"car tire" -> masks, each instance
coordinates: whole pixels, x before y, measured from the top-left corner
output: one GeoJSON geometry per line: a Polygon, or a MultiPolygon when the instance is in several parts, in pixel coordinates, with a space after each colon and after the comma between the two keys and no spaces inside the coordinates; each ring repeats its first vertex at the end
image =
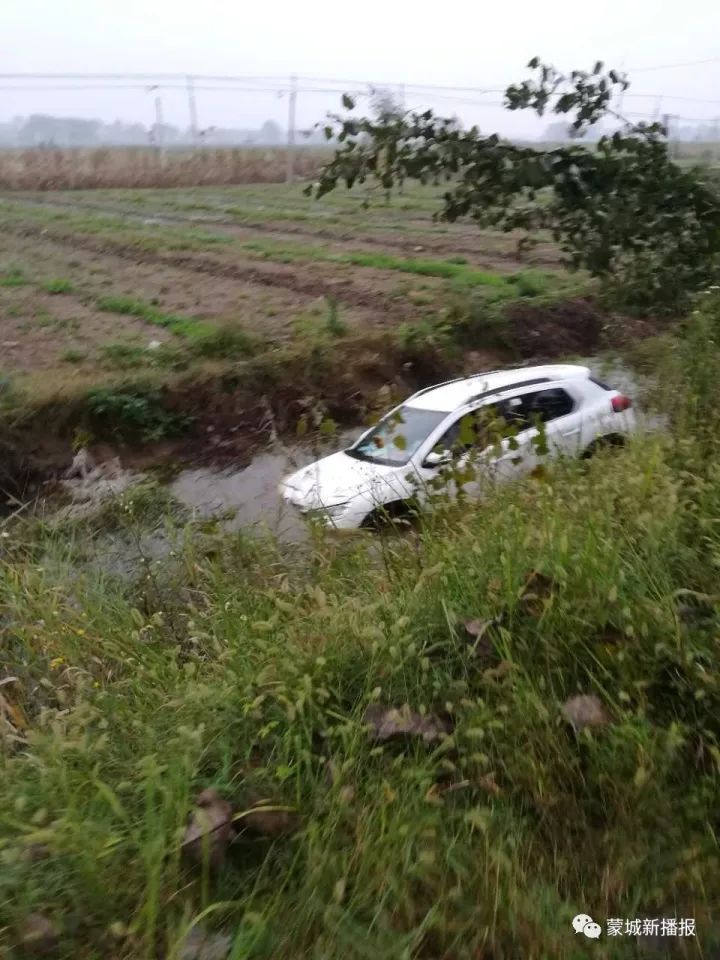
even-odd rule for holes
{"type": "Polygon", "coordinates": [[[599,452],[605,450],[622,448],[625,444],[625,437],[618,434],[610,434],[596,439],[584,450],[582,457],[584,459],[589,459],[599,452]]]}
{"type": "Polygon", "coordinates": [[[380,530],[388,527],[405,528],[410,525],[417,514],[417,509],[412,502],[405,500],[399,500],[378,506],[366,516],[361,524],[361,528],[365,529],[380,530]]]}

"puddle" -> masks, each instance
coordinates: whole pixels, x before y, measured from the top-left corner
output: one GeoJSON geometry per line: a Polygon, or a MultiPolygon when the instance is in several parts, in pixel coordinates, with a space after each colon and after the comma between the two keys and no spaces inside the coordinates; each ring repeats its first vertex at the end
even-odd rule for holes
{"type": "Polygon", "coordinates": [[[231,514],[222,524],[227,531],[246,530],[271,533],[279,539],[290,542],[301,541],[306,535],[307,527],[296,511],[283,501],[278,492],[278,485],[284,476],[320,457],[349,446],[362,431],[357,430],[343,432],[321,447],[296,445],[268,450],[257,455],[247,467],[237,470],[232,469],[220,471],[210,468],[196,468],[182,471],[168,487],[170,494],[198,516],[209,517],[231,514]]]}

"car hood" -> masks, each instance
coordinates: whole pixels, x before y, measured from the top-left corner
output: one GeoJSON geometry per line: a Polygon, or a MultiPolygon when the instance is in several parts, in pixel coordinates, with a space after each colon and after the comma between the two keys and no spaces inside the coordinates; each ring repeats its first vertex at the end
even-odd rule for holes
{"type": "Polygon", "coordinates": [[[283,480],[281,490],[285,497],[304,509],[315,509],[343,503],[361,494],[377,495],[379,503],[387,502],[391,491],[397,490],[396,497],[408,496],[409,487],[403,476],[408,472],[409,466],[387,466],[369,463],[355,458],[342,451],[321,459],[297,471],[283,480]]]}

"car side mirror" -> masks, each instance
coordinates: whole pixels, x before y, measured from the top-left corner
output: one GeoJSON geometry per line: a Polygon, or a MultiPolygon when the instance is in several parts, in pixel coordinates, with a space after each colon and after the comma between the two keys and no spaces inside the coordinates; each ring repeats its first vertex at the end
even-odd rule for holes
{"type": "Polygon", "coordinates": [[[429,468],[436,468],[448,464],[452,461],[452,455],[450,450],[445,449],[441,451],[431,451],[426,457],[422,465],[429,468]]]}

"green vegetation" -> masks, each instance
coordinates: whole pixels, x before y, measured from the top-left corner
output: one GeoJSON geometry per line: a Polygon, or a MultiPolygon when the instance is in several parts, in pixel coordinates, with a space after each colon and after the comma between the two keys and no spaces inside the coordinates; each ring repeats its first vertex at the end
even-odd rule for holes
{"type": "Polygon", "coordinates": [[[60,358],[64,362],[74,364],[82,363],[83,361],[87,359],[87,354],[85,351],[73,348],[63,351],[60,358]]]}
{"type": "Polygon", "coordinates": [[[90,427],[101,435],[115,435],[127,440],[138,439],[144,442],[156,441],[177,434],[188,426],[187,418],[166,409],[158,392],[150,389],[130,388],[119,390],[111,388],[96,388],[88,394],[86,403],[90,427]]]}
{"type": "Polygon", "coordinates": [[[41,288],[43,291],[54,295],[67,294],[74,292],[74,288],[72,284],[69,280],[61,278],[57,278],[46,281],[41,284],[41,288]]]}
{"type": "MultiPolygon", "coordinates": [[[[446,504],[412,536],[340,539],[316,532],[307,547],[285,550],[270,541],[228,535],[208,524],[179,524],[176,511],[150,491],[124,494],[111,518],[115,539],[142,546],[148,531],[164,528],[173,554],[158,562],[144,555],[131,582],[102,572],[107,545],[96,527],[16,519],[0,537],[0,591],[7,670],[2,692],[0,935],[8,948],[27,932],[30,913],[43,917],[55,957],[179,957],[191,925],[226,941],[231,958],[504,956],[548,960],[585,957],[571,926],[572,917],[694,917],[704,954],[720,946],[713,915],[720,892],[715,808],[720,779],[720,655],[717,644],[720,483],[720,297],[708,295],[679,336],[656,345],[653,361],[662,372],[669,430],[588,462],[560,464],[526,483],[495,489],[481,504],[446,504]],[[210,787],[232,804],[238,836],[223,827],[203,845],[183,843],[195,796],[210,787]],[[389,706],[401,709],[392,722],[407,732],[392,736],[378,721],[389,706]],[[584,721],[571,701],[578,696],[596,698],[584,721]]],[[[102,396],[97,406],[146,427],[154,409],[151,398],[102,396]]],[[[605,958],[626,957],[628,946],[604,936],[592,949],[605,958]]]]}
{"type": "Polygon", "coordinates": [[[6,272],[7,273],[0,274],[0,287],[17,287],[26,285],[30,282],[25,276],[22,270],[14,268],[6,272]]]}
{"type": "Polygon", "coordinates": [[[566,75],[535,57],[527,64],[532,78],[506,88],[504,103],[508,110],[528,109],[540,116],[555,113],[580,137],[609,116],[621,126],[589,144],[575,138],[567,144],[528,146],[458,126],[456,118],[438,117],[430,110],[420,113],[400,109],[367,117],[357,117],[353,98],[343,97],[346,116],[334,116],[324,132],[340,146],[317,180],[306,187],[306,193],[320,198],[342,186],[380,189],[389,197],[392,190],[411,180],[446,183],[438,214],[450,222],[467,217],[480,226],[532,235],[543,229],[551,232],[572,268],[583,268],[603,283],[605,294],[616,306],[643,314],[649,311],[675,316],[687,308],[695,292],[720,279],[720,196],[716,179],[699,168],[681,166],[672,158],[667,132],[660,123],[629,122],[611,106],[630,84],[625,75],[598,62],[591,71],[575,70],[566,75]]]}
{"type": "Polygon", "coordinates": [[[129,369],[141,366],[145,363],[148,356],[148,352],[146,348],[138,345],[127,343],[110,343],[103,346],[101,350],[102,356],[107,362],[109,366],[116,367],[120,369],[129,369]]]}
{"type": "Polygon", "coordinates": [[[326,296],[327,307],[326,322],[326,330],[332,336],[343,336],[347,331],[346,326],[341,318],[337,297],[333,295],[326,296]]]}
{"type": "Polygon", "coordinates": [[[163,313],[154,306],[141,300],[126,297],[111,296],[100,298],[97,302],[97,308],[103,311],[128,315],[139,318],[148,323],[167,328],[173,333],[190,338],[203,337],[214,332],[215,326],[196,318],[163,313]]]}
{"type": "Polygon", "coordinates": [[[467,286],[483,285],[488,286],[501,286],[512,279],[492,272],[470,267],[465,264],[451,261],[400,257],[381,252],[374,253],[348,252],[335,253],[329,248],[294,245],[290,246],[268,242],[252,241],[242,245],[243,249],[259,253],[264,257],[283,262],[293,262],[297,260],[309,259],[335,263],[340,263],[383,270],[390,270],[424,276],[454,279],[467,286]]]}

